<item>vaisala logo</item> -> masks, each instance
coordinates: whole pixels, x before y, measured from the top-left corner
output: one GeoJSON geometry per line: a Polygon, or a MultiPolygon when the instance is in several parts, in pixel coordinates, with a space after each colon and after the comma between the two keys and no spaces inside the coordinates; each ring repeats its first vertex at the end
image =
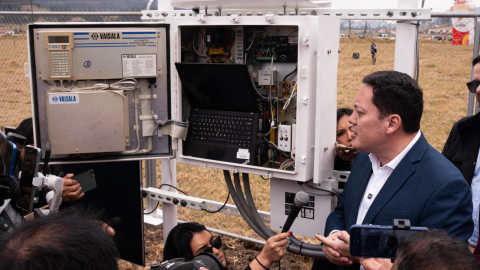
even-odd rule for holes
{"type": "Polygon", "coordinates": [[[57,102],[58,100],[58,99],[55,95],[52,99],[53,102],[57,102]]]}
{"type": "Polygon", "coordinates": [[[91,36],[92,39],[97,40],[99,36],[98,33],[92,33],[91,36]]]}

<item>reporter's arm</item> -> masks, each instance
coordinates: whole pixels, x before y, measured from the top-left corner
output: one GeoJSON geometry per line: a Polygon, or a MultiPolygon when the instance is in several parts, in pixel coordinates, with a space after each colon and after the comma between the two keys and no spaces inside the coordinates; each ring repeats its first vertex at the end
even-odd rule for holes
{"type": "Polygon", "coordinates": [[[273,263],[278,262],[285,256],[286,252],[286,248],[288,241],[287,237],[292,234],[290,231],[285,233],[281,233],[276,235],[269,238],[266,243],[260,254],[248,265],[250,266],[244,269],[248,270],[249,268],[252,270],[262,270],[269,269],[273,263]]]}

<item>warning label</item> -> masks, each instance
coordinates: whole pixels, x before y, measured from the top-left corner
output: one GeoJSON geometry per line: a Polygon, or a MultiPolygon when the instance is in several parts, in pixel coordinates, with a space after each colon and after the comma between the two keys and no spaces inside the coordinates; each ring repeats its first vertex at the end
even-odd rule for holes
{"type": "Polygon", "coordinates": [[[157,70],[156,63],[156,54],[130,54],[126,55],[122,55],[123,77],[138,77],[149,76],[156,77],[156,68],[157,70]]]}

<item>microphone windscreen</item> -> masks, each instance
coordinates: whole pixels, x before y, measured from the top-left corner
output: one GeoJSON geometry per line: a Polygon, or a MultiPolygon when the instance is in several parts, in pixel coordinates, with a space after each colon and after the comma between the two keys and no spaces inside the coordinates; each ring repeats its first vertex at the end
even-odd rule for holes
{"type": "Polygon", "coordinates": [[[303,207],[305,205],[309,202],[309,195],[306,193],[302,191],[299,191],[295,196],[294,202],[298,205],[303,207]]]}
{"type": "Polygon", "coordinates": [[[111,227],[117,226],[117,225],[121,224],[121,219],[119,217],[115,217],[113,218],[109,221],[108,222],[107,224],[111,227]]]}

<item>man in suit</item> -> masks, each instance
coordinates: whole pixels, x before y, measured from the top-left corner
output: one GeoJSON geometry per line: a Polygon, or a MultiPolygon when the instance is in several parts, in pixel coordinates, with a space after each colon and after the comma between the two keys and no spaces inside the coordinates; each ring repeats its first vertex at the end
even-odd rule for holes
{"type": "MultiPolygon", "coordinates": [[[[479,235],[479,230],[480,178],[480,157],[479,153],[480,145],[480,112],[473,116],[466,117],[455,123],[445,144],[442,154],[452,162],[462,173],[466,181],[471,186],[473,206],[474,231],[471,237],[468,241],[469,248],[473,252],[478,243],[479,235]]],[[[473,71],[473,80],[467,84],[469,91],[475,94],[477,101],[480,105],[480,55],[472,61],[473,71]]]]}
{"type": "Polygon", "coordinates": [[[358,269],[358,259],[349,255],[349,245],[341,240],[348,238],[350,227],[355,224],[392,225],[394,219],[409,219],[412,226],[422,226],[430,228],[442,228],[449,234],[460,237],[466,242],[473,232],[471,191],[459,170],[437,151],[429,145],[419,129],[423,108],[423,94],[421,89],[413,79],[406,74],[394,71],[379,71],[367,76],[363,80],[364,85],[354,100],[354,112],[348,120],[352,125],[352,146],[360,151],[353,164],[349,179],[338,205],[327,219],[325,233],[326,238],[316,235],[324,244],[323,250],[330,262],[340,266],[350,266],[354,269],[358,269]]]}

